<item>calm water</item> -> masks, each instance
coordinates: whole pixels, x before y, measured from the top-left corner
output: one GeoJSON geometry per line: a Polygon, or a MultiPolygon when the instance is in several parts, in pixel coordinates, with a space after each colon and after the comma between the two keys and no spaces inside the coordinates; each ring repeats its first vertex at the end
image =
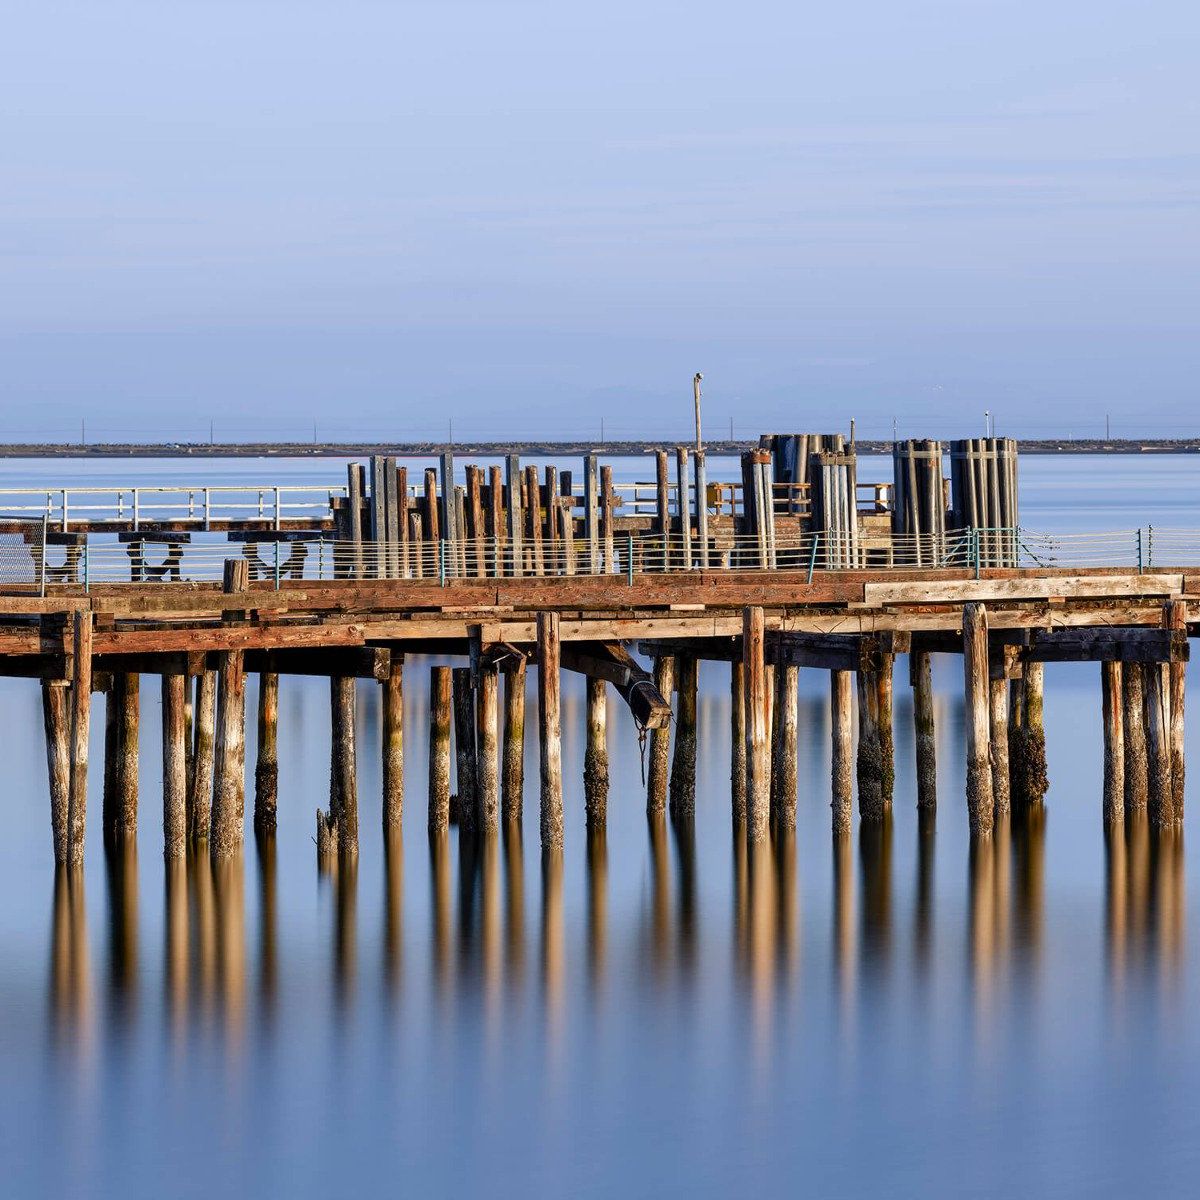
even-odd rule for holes
{"type": "MultiPolygon", "coordinates": [[[[142,688],[142,824],[137,859],[106,864],[98,835],[100,750],[93,752],[93,817],[82,889],[56,888],[51,860],[39,693],[28,681],[0,680],[8,835],[0,843],[0,1142],[6,1195],[340,1196],[386,1188],[414,1195],[1105,1195],[1194,1191],[1200,1146],[1195,1100],[1200,1038],[1194,839],[1155,843],[1137,826],[1107,843],[1101,826],[1100,701],[1096,666],[1048,666],[1046,724],[1052,786],[1042,821],[999,828],[994,845],[973,853],[965,829],[959,661],[937,660],[940,810],[935,831],[916,820],[907,688],[897,686],[897,800],[890,830],[834,845],[829,833],[827,676],[802,672],[800,804],[796,837],[749,861],[732,839],[728,796],[728,668],[702,666],[697,813],[693,827],[647,826],[635,730],[611,699],[612,786],[606,837],[589,842],[582,813],[583,686],[564,676],[564,767],[568,782],[566,845],[561,861],[542,863],[537,838],[536,741],[529,730],[525,837],[432,853],[425,834],[427,660],[412,659],[406,676],[407,835],[385,855],[379,831],[378,695],[359,685],[362,852],[355,877],[319,878],[311,832],[328,788],[328,690],[320,680],[285,679],[280,698],[280,827],[273,858],[256,852],[215,876],[204,860],[169,876],[161,858],[158,690],[142,688]]],[[[1101,491],[1086,458],[1023,462],[1022,519],[1033,529],[1108,529],[1148,522],[1195,527],[1195,459],[1120,460],[1101,491]]],[[[340,463],[70,464],[75,483],[164,480],[341,480],[340,463]]],[[[6,485],[62,477],[63,464],[6,463],[6,485]]]]}

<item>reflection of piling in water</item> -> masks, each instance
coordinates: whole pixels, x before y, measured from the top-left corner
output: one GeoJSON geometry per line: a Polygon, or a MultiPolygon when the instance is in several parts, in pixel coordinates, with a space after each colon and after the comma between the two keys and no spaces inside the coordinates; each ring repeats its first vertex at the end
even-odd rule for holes
{"type": "Polygon", "coordinates": [[[1044,901],[1044,873],[1046,810],[1041,804],[1014,811],[1011,822],[1013,854],[1014,933],[1017,945],[1027,952],[1034,952],[1041,947],[1044,901]]]}
{"type": "Polygon", "coordinates": [[[244,866],[242,854],[238,852],[213,859],[212,872],[216,935],[216,956],[218,985],[227,1033],[239,1034],[244,1024],[245,1010],[246,968],[244,881],[244,866]]]}
{"type": "Polygon", "coordinates": [[[544,994],[548,1012],[553,1016],[561,1010],[564,980],[564,937],[562,904],[563,856],[561,848],[545,847],[542,852],[542,909],[541,952],[544,994]]]}
{"type": "Polygon", "coordinates": [[[832,873],[834,897],[832,930],[833,936],[833,957],[837,973],[839,987],[844,1000],[851,1001],[857,959],[852,844],[850,834],[834,835],[832,846],[832,873]]]}
{"type": "Polygon", "coordinates": [[[348,1001],[353,993],[357,967],[357,881],[358,861],[356,855],[342,856],[339,862],[334,884],[336,904],[335,963],[336,993],[340,1002],[348,1001]]]}
{"type": "Polygon", "coordinates": [[[259,988],[265,1012],[271,1014],[277,988],[278,969],[277,960],[277,889],[276,842],[274,834],[261,834],[256,837],[256,847],[259,875],[259,951],[260,955],[259,988]]]}
{"type": "Polygon", "coordinates": [[[508,978],[514,982],[520,980],[524,961],[524,871],[523,848],[520,825],[516,822],[506,825],[503,835],[503,842],[505,861],[505,904],[506,954],[508,978]]]}
{"type": "Polygon", "coordinates": [[[434,971],[435,983],[443,990],[448,986],[451,966],[451,884],[449,864],[449,836],[447,832],[429,833],[430,859],[431,907],[434,971]]]}
{"type": "Polygon", "coordinates": [[[384,857],[384,975],[385,985],[391,990],[398,985],[402,961],[403,939],[403,836],[398,826],[389,828],[385,838],[384,857]]]}
{"type": "Polygon", "coordinates": [[[593,981],[597,981],[603,976],[607,947],[607,836],[604,824],[590,824],[587,831],[588,938],[588,962],[593,981]]]}
{"type": "Polygon", "coordinates": [[[492,832],[482,836],[478,850],[478,871],[480,886],[481,963],[485,992],[490,1001],[495,1001],[502,975],[501,964],[501,907],[500,850],[498,833],[492,832]]]}
{"type": "Polygon", "coordinates": [[[893,825],[890,815],[881,822],[862,822],[859,833],[859,845],[863,909],[862,916],[864,957],[869,960],[883,961],[890,951],[891,929],[891,886],[893,825]]]}
{"type": "Polygon", "coordinates": [[[781,965],[794,966],[798,956],[797,932],[798,910],[797,859],[796,835],[793,829],[784,829],[779,832],[775,842],[776,893],[778,908],[778,942],[781,965]]]}
{"type": "Polygon", "coordinates": [[[1182,959],[1186,902],[1183,837],[1179,829],[1154,830],[1145,809],[1128,812],[1126,820],[1105,830],[1106,868],[1105,920],[1109,966],[1114,978],[1119,979],[1129,967],[1157,967],[1165,975],[1174,976],[1182,959]]]}
{"type": "Polygon", "coordinates": [[[136,843],[130,841],[109,848],[105,858],[109,907],[109,975],[115,1011],[120,1017],[126,1014],[136,993],[138,965],[138,892],[136,843]]]}
{"type": "Polygon", "coordinates": [[[915,892],[914,933],[914,953],[921,965],[928,962],[933,946],[933,925],[936,835],[936,810],[931,807],[918,809],[917,873],[915,892]]]}
{"type": "Polygon", "coordinates": [[[685,967],[690,967],[694,960],[697,942],[697,901],[695,823],[694,813],[680,813],[672,816],[671,821],[678,867],[678,912],[679,920],[678,937],[681,961],[685,967]]]}
{"type": "Polygon", "coordinates": [[[50,995],[56,1026],[64,1031],[81,1031],[89,1013],[91,992],[89,947],[87,937],[83,868],[76,866],[57,866],[54,876],[50,995]]]}
{"type": "Polygon", "coordinates": [[[164,866],[165,916],[164,925],[164,986],[167,1010],[170,1018],[178,1026],[186,1013],[189,972],[189,942],[187,886],[187,863],[181,857],[167,857],[164,866]]]}
{"type": "MultiPolygon", "coordinates": [[[[654,969],[660,971],[666,966],[670,924],[670,876],[665,815],[659,812],[647,816],[647,827],[650,853],[651,885],[651,910],[650,919],[652,962],[654,969]]],[[[739,844],[744,848],[744,839],[735,839],[735,855],[739,844]]]]}
{"type": "Polygon", "coordinates": [[[995,899],[994,880],[995,858],[992,839],[972,838],[969,850],[969,936],[970,958],[975,989],[980,998],[986,998],[991,989],[995,956],[995,899]]]}

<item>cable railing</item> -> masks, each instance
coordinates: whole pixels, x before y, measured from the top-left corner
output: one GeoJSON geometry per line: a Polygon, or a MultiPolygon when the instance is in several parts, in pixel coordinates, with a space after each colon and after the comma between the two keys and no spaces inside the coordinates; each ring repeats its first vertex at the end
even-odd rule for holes
{"type": "Polygon", "coordinates": [[[291,581],[424,581],[444,585],[457,581],[606,576],[631,585],[638,578],[705,572],[772,571],[810,583],[818,572],[966,571],[976,574],[995,567],[1033,570],[1108,567],[1140,571],[1172,566],[1200,565],[1200,530],[1146,528],[1132,530],[1058,534],[1017,528],[957,530],[934,534],[865,536],[861,531],[816,531],[782,536],[764,532],[714,537],[702,546],[694,535],[614,531],[589,538],[558,539],[470,537],[453,541],[356,542],[323,537],[286,537],[231,543],[214,539],[167,542],[92,540],[83,544],[62,546],[12,535],[0,535],[0,582],[45,588],[60,585],[90,587],[160,582],[210,584],[222,580],[227,560],[246,559],[251,581],[266,581],[278,588],[291,581]]]}

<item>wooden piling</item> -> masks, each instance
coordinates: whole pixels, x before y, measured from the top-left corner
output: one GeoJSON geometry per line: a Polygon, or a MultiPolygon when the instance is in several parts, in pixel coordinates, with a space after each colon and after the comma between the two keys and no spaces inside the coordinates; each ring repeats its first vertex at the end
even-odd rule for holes
{"type": "MultiPolygon", "coordinates": [[[[647,814],[664,813],[667,801],[670,753],[670,722],[662,727],[651,729],[647,786],[647,814]]],[[[675,681],[675,658],[664,654],[655,660],[654,673],[654,685],[659,694],[670,703],[675,681]]]]}
{"type": "Polygon", "coordinates": [[[914,728],[918,808],[924,811],[936,810],[937,796],[936,755],[936,731],[931,674],[931,657],[928,651],[914,649],[910,653],[910,678],[913,694],[914,728]]]}
{"type": "Polygon", "coordinates": [[[1023,677],[1019,688],[1015,689],[1020,709],[1019,719],[1010,708],[1010,723],[1013,733],[1010,737],[1010,772],[1013,796],[1021,805],[1041,804],[1048,788],[1043,710],[1044,664],[1034,660],[1024,664],[1023,677]]]}
{"type": "Polygon", "coordinates": [[[479,670],[477,696],[477,737],[478,741],[477,782],[477,813],[476,826],[482,834],[493,834],[499,827],[500,792],[499,779],[499,673],[494,667],[484,666],[479,670]]]}
{"type": "Polygon", "coordinates": [[[880,792],[884,813],[890,812],[893,803],[895,770],[893,700],[894,686],[894,655],[889,652],[881,652],[874,680],[877,693],[876,718],[879,747],[880,779],[880,792]]]}
{"type": "Polygon", "coordinates": [[[502,813],[505,824],[521,821],[523,813],[525,716],[526,704],[526,661],[523,657],[508,660],[505,667],[503,771],[502,776],[502,813]]]}
{"type": "Polygon", "coordinates": [[[709,551],[708,546],[709,536],[707,494],[706,458],[703,450],[697,449],[695,453],[695,506],[697,539],[696,548],[696,560],[699,567],[705,570],[709,565],[709,551]]]}
{"type": "Polygon", "coordinates": [[[669,783],[670,811],[677,816],[694,813],[696,782],[698,660],[692,655],[679,655],[676,664],[678,699],[674,752],[669,783]]]}
{"type": "MultiPolygon", "coordinates": [[[[245,792],[245,684],[244,659],[242,650],[218,651],[218,679],[213,800],[210,835],[210,853],[220,857],[239,852],[243,843],[245,792]]],[[[244,591],[248,584],[248,565],[245,560],[232,560],[225,563],[224,592],[233,593],[244,591]]]]}
{"type": "Polygon", "coordinates": [[[561,748],[560,687],[560,620],[558,612],[538,612],[537,617],[537,637],[541,794],[541,838],[543,850],[561,850],[563,839],[563,808],[561,748]]]}
{"type": "Polygon", "coordinates": [[[744,678],[745,670],[743,661],[737,660],[731,663],[730,695],[731,715],[731,738],[730,742],[731,764],[731,786],[732,818],[735,826],[744,826],[747,818],[747,773],[744,678]]]}
{"type": "Polygon", "coordinates": [[[69,721],[69,695],[67,686],[52,681],[42,681],[43,713],[47,760],[52,830],[52,840],[56,865],[63,865],[68,861],[69,845],[69,829],[68,825],[70,784],[69,721]]]}
{"type": "Polygon", "coordinates": [[[183,673],[163,673],[162,680],[163,805],[164,854],[169,859],[181,858],[186,850],[186,793],[187,787],[186,764],[186,729],[184,716],[185,696],[188,679],[183,673]]]}
{"type": "Polygon", "coordinates": [[[1160,829],[1168,828],[1175,823],[1171,763],[1170,732],[1170,684],[1167,664],[1146,663],[1141,665],[1145,716],[1145,725],[1148,771],[1148,815],[1152,827],[1160,829]]]}
{"type": "Polygon", "coordinates": [[[1101,662],[1102,711],[1104,751],[1103,818],[1106,827],[1123,821],[1125,802],[1125,770],[1122,683],[1123,663],[1116,661],[1101,662]]]}
{"type": "Polygon", "coordinates": [[[71,734],[68,809],[68,862],[73,865],[83,862],[87,804],[87,781],[92,671],[92,650],[93,618],[90,610],[76,611],[73,620],[72,681],[71,688],[71,734]]]}
{"type": "Polygon", "coordinates": [[[452,680],[457,790],[457,815],[460,828],[468,832],[474,830],[477,801],[477,753],[472,673],[469,667],[452,669],[452,680]]]}
{"type": "Polygon", "coordinates": [[[671,530],[671,521],[669,503],[669,481],[668,458],[666,451],[656,451],[655,455],[656,471],[656,527],[661,539],[662,550],[660,560],[651,568],[662,571],[668,569],[670,560],[669,549],[669,541],[671,530]]]}
{"type": "Polygon", "coordinates": [[[586,681],[587,698],[586,733],[586,745],[584,765],[584,787],[587,822],[590,828],[606,824],[609,771],[607,740],[607,685],[604,679],[589,676],[586,681]]]}
{"type": "Polygon", "coordinates": [[[677,446],[676,451],[677,491],[680,526],[680,540],[679,565],[686,570],[690,570],[692,565],[692,549],[691,526],[689,452],[687,446],[677,446]]]}
{"type": "Polygon", "coordinates": [[[139,797],[140,677],[135,673],[123,673],[116,677],[120,684],[120,701],[117,714],[116,814],[113,835],[117,841],[136,839],[139,797]]]}
{"type": "Polygon", "coordinates": [[[1122,710],[1124,729],[1124,764],[1125,768],[1124,799],[1127,813],[1146,809],[1149,793],[1147,748],[1144,717],[1143,674],[1140,664],[1125,664],[1122,673],[1122,710]]]}
{"type": "Polygon", "coordinates": [[[449,828],[450,788],[451,702],[452,684],[451,668],[444,666],[431,667],[430,694],[428,828],[431,834],[442,834],[449,828]]]}
{"type": "Polygon", "coordinates": [[[188,802],[189,806],[188,821],[189,838],[194,842],[209,838],[213,785],[217,684],[217,671],[206,671],[197,678],[192,763],[188,802]]]}
{"type": "Polygon", "coordinates": [[[770,696],[768,692],[765,658],[765,627],[764,612],[761,607],[747,607],[743,612],[743,662],[745,667],[747,771],[747,835],[751,844],[765,839],[768,830],[770,789],[770,696]]]}
{"type": "Polygon", "coordinates": [[[775,667],[776,694],[775,700],[772,775],[772,794],[775,804],[775,820],[784,829],[794,828],[796,824],[798,752],[798,687],[799,669],[794,663],[775,667]]]}
{"type": "Polygon", "coordinates": [[[964,699],[966,708],[967,805],[971,837],[991,836],[994,818],[994,802],[991,769],[988,637],[987,617],[983,604],[967,603],[963,610],[964,699]]]}
{"type": "Polygon", "coordinates": [[[277,739],[279,676],[273,672],[261,672],[259,678],[257,717],[257,752],[255,776],[254,830],[259,836],[275,833],[277,821],[278,769],[277,739]]]}
{"type": "Polygon", "coordinates": [[[830,672],[831,692],[831,726],[832,748],[831,758],[832,796],[832,830],[835,835],[849,834],[852,822],[852,724],[853,720],[852,673],[847,670],[834,670],[830,672]]]}
{"type": "MultiPolygon", "coordinates": [[[[1186,661],[1173,661],[1168,664],[1170,721],[1169,742],[1172,785],[1173,816],[1176,823],[1181,823],[1184,816],[1185,757],[1184,752],[1186,661]]],[[[1184,601],[1172,600],[1164,605],[1164,628],[1178,632],[1186,641],[1187,631],[1187,606],[1184,601]]]]}
{"type": "Polygon", "coordinates": [[[882,760],[880,740],[879,703],[879,691],[876,668],[863,663],[856,672],[858,720],[858,743],[856,759],[859,813],[861,821],[882,821],[886,813],[882,788],[882,760]]]}
{"type": "Polygon", "coordinates": [[[332,748],[331,763],[330,808],[324,821],[331,833],[331,843],[342,857],[356,855],[358,850],[358,813],[356,759],[356,680],[352,677],[336,675],[330,678],[332,748]]]}
{"type": "Polygon", "coordinates": [[[998,816],[1007,814],[1011,811],[1009,749],[1009,691],[1007,678],[1002,675],[989,680],[990,704],[990,744],[994,814],[998,816]]]}
{"type": "Polygon", "coordinates": [[[357,463],[351,463],[347,466],[350,539],[352,544],[352,572],[355,579],[364,578],[364,560],[362,514],[363,492],[363,466],[357,463]]]}
{"type": "Polygon", "coordinates": [[[402,828],[404,791],[403,692],[403,655],[393,650],[390,659],[388,677],[382,684],[382,820],[385,836],[402,828]]]}

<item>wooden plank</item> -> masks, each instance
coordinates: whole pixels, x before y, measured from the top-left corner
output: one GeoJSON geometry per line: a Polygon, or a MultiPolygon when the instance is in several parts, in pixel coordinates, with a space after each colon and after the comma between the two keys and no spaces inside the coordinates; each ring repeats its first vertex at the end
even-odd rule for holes
{"type": "Polygon", "coordinates": [[[1068,598],[1177,595],[1183,591],[1183,575],[1163,575],[1133,574],[1121,576],[1108,575],[1100,578],[1081,575],[1062,575],[1051,578],[1033,578],[1022,575],[1012,579],[965,580],[948,580],[933,582],[869,582],[864,584],[864,602],[869,605],[915,604],[937,602],[971,602],[1059,597],[1068,598]]]}

